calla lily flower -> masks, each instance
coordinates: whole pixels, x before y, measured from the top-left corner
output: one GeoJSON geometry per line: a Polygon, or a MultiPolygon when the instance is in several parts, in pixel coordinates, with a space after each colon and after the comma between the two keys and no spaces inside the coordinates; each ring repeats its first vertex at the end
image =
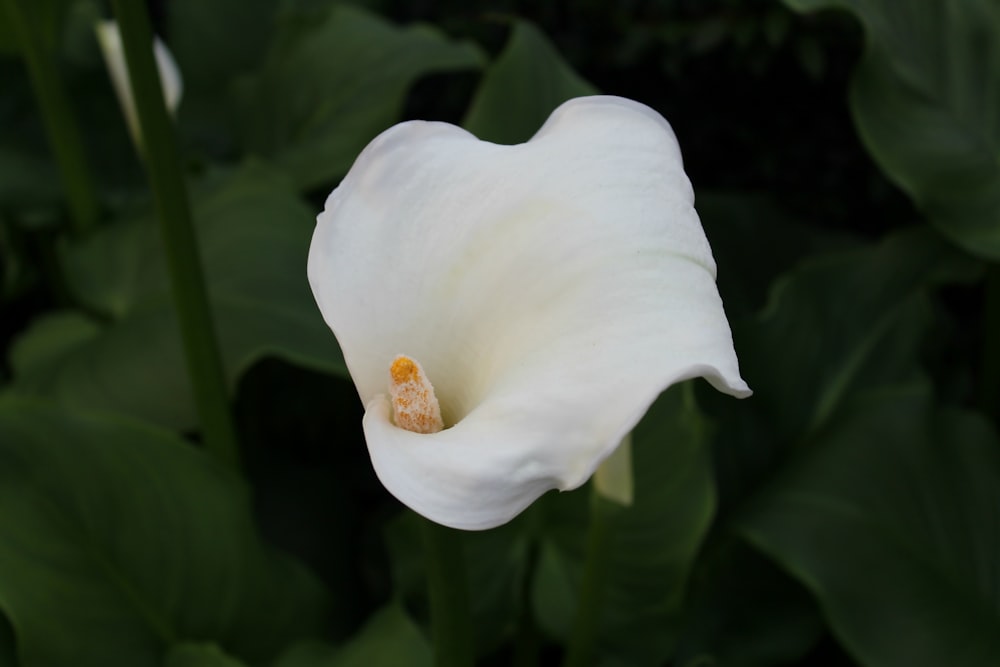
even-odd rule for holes
{"type": "MultiPolygon", "coordinates": [[[[95,25],[95,32],[119,102],[126,119],[130,134],[136,146],[141,149],[142,141],[137,113],[129,79],[121,36],[117,22],[110,20],[100,20],[95,25]]],[[[170,113],[174,113],[179,105],[183,90],[183,84],[180,71],[171,53],[158,37],[154,37],[153,49],[166,106],[170,113]]]]}
{"type": "Polygon", "coordinates": [[[693,194],[672,129],[658,113],[639,103],[615,96],[575,98],[559,107],[529,142],[511,146],[490,144],[449,123],[410,121],[387,129],[362,152],[319,216],[308,258],[308,276],[320,310],[338,340],[365,409],[363,429],[374,468],[385,487],[407,506],[435,522],[461,529],[485,529],[506,523],[549,489],[569,490],[582,485],[630,432],[664,388],[686,379],[702,376],[718,390],[741,398],[752,393],[740,376],[729,327],[715,283],[716,265],[693,204],[693,194]]]}

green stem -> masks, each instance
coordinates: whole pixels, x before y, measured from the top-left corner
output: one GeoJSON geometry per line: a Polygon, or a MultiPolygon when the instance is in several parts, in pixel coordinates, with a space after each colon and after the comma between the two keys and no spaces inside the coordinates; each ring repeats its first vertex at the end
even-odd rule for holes
{"type": "MultiPolygon", "coordinates": [[[[530,540],[525,558],[524,574],[521,583],[521,603],[516,638],[511,663],[512,667],[537,667],[539,660],[540,637],[535,625],[534,617],[532,610],[534,579],[540,552],[540,545],[533,532],[529,532],[530,540]]],[[[531,512],[533,507],[526,511],[531,512]]]]}
{"type": "Polygon", "coordinates": [[[235,467],[239,467],[239,453],[228,399],[223,366],[213,324],[179,151],[172,122],[166,108],[152,47],[153,39],[145,3],[135,0],[111,0],[118,21],[143,142],[146,169],[151,186],[164,244],[172,291],[184,345],[188,369],[206,447],[221,460],[235,467]]]}
{"type": "Polygon", "coordinates": [[[983,320],[983,346],[979,396],[981,409],[994,419],[995,423],[1000,424],[1000,342],[1000,281],[1000,263],[991,263],[987,271],[985,290],[983,320]]]}
{"type": "Polygon", "coordinates": [[[99,214],[98,198],[87,163],[79,129],[71,110],[71,105],[52,50],[44,44],[36,22],[30,14],[32,10],[23,0],[6,0],[7,14],[18,40],[29,74],[32,86],[39,105],[48,140],[55,157],[66,192],[74,232],[81,236],[95,225],[99,214]]]}
{"type": "Polygon", "coordinates": [[[422,537],[430,603],[432,641],[434,648],[436,667],[471,667],[474,663],[474,639],[469,608],[465,566],[458,532],[420,517],[422,537]]]}
{"type": "Polygon", "coordinates": [[[613,518],[620,506],[602,496],[591,484],[591,511],[584,569],[576,615],[569,639],[569,645],[562,667],[584,667],[594,664],[603,606],[611,547],[613,518]]]}

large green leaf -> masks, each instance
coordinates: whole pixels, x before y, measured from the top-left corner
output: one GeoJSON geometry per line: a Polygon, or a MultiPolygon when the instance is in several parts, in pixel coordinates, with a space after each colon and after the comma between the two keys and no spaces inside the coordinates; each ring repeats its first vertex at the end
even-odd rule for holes
{"type": "Polygon", "coordinates": [[[40,156],[6,146],[0,148],[0,204],[5,206],[55,202],[61,195],[59,178],[53,164],[40,156]]]}
{"type": "Polygon", "coordinates": [[[273,0],[215,0],[211,2],[196,0],[172,0],[167,7],[168,31],[171,51],[184,77],[185,92],[199,93],[220,87],[220,83],[229,81],[237,75],[251,70],[260,64],[273,37],[275,16],[279,4],[273,0]]]}
{"type": "MultiPolygon", "coordinates": [[[[108,318],[106,322],[78,312],[53,314],[37,322],[18,342],[12,354],[16,391],[44,394],[71,405],[120,411],[173,427],[190,428],[196,424],[176,319],[173,310],[157,225],[150,219],[138,219],[104,228],[83,243],[66,249],[64,265],[69,284],[83,304],[108,318]]],[[[315,214],[296,197],[283,179],[260,167],[250,166],[194,194],[193,208],[216,325],[230,382],[262,355],[274,354],[292,361],[335,372],[345,372],[339,348],[313,302],[305,273],[307,251],[315,214]]]]}
{"type": "MultiPolygon", "coordinates": [[[[9,0],[20,5],[20,13],[30,24],[34,39],[39,41],[38,47],[47,52],[54,52],[59,45],[59,39],[64,17],[71,3],[69,0],[9,0]]],[[[10,4],[6,1],[0,5],[0,56],[18,55],[22,50],[17,24],[10,13],[10,4]]]]}
{"type": "Polygon", "coordinates": [[[395,667],[404,665],[408,667],[429,667],[433,664],[430,645],[421,632],[398,603],[393,603],[379,611],[369,620],[360,633],[343,646],[335,649],[319,642],[302,643],[294,646],[284,653],[274,667],[395,667]]]}
{"type": "Polygon", "coordinates": [[[233,108],[232,97],[234,82],[240,76],[256,70],[264,60],[270,45],[276,37],[277,14],[280,3],[273,0],[215,0],[209,3],[198,0],[172,0],[166,7],[166,37],[184,78],[184,96],[178,112],[179,129],[195,153],[230,159],[239,153],[236,139],[238,112],[233,108]]]}
{"type": "Polygon", "coordinates": [[[817,606],[805,588],[751,547],[727,532],[725,539],[714,545],[711,539],[692,574],[684,628],[673,664],[685,666],[768,667],[806,663],[798,662],[817,643],[824,632],[825,625],[817,606]]]}
{"type": "Polygon", "coordinates": [[[163,663],[164,667],[245,667],[244,663],[227,654],[215,644],[208,644],[201,642],[185,642],[174,646],[170,648],[163,663]]]}
{"type": "Polygon", "coordinates": [[[546,37],[537,27],[527,21],[518,21],[514,24],[506,47],[484,76],[463,122],[463,126],[481,139],[497,143],[514,144],[526,141],[540,128],[551,112],[561,103],[571,98],[596,94],[596,89],[573,71],[546,37]]]}
{"type": "Polygon", "coordinates": [[[332,185],[344,174],[367,143],[399,118],[408,89],[421,77],[433,73],[481,67],[485,57],[472,43],[451,41],[433,27],[418,25],[400,29],[358,8],[337,5],[329,13],[325,21],[299,30],[276,43],[260,72],[240,82],[240,118],[248,150],[271,158],[292,176],[298,186],[308,188],[332,185]]]}
{"type": "Polygon", "coordinates": [[[699,189],[696,198],[696,207],[718,267],[717,284],[731,322],[759,311],[765,304],[768,292],[775,279],[792,268],[804,256],[857,246],[857,240],[845,233],[813,225],[805,224],[782,209],[776,197],[765,193],[733,190],[711,190],[699,189]],[[762,226],[767,227],[768,243],[760,243],[762,226]]]}
{"type": "MultiPolygon", "coordinates": [[[[615,513],[612,519],[609,570],[600,626],[599,647],[602,665],[662,665],[672,655],[678,632],[688,574],[711,521],[716,504],[707,445],[707,426],[691,400],[690,383],[669,389],[656,402],[633,433],[635,485],[635,505],[615,513]]],[[[556,637],[565,637],[574,618],[588,522],[588,489],[577,493],[548,495],[543,500],[543,542],[534,594],[536,612],[541,627],[556,637]]]]}
{"type": "Polygon", "coordinates": [[[28,71],[23,63],[14,61],[8,62],[0,58],[0,77],[3,81],[3,96],[0,100],[0,207],[7,210],[15,210],[22,207],[46,205],[54,208],[63,199],[63,187],[43,131],[37,100],[31,86],[28,71]]]}
{"type": "Polygon", "coordinates": [[[288,641],[318,632],[323,619],[324,595],[317,581],[298,565],[263,546],[254,527],[247,490],[232,472],[172,434],[135,422],[60,409],[38,401],[8,398],[0,401],[0,595],[0,607],[12,620],[22,664],[41,667],[126,665],[158,667],[169,645],[187,640],[212,641],[251,662],[269,658],[288,641]]]}
{"type": "Polygon", "coordinates": [[[939,284],[969,280],[979,275],[979,265],[948,245],[930,230],[913,230],[888,237],[879,244],[813,257],[782,277],[774,286],[769,304],[755,320],[737,324],[734,334],[744,376],[756,392],[752,406],[763,411],[782,440],[793,439],[824,424],[853,390],[887,381],[896,381],[912,373],[929,317],[928,289],[939,284]]]}
{"type": "Polygon", "coordinates": [[[863,24],[867,33],[867,50],[852,82],[851,103],[855,120],[865,144],[887,174],[906,191],[942,232],[969,252],[1000,260],[1000,26],[1000,4],[991,0],[785,0],[799,11],[838,6],[851,11],[863,24]]]}
{"type": "Polygon", "coordinates": [[[1000,663],[1000,449],[1000,441],[984,419],[960,410],[936,408],[923,389],[889,390],[856,402],[851,411],[813,440],[741,518],[745,535],[802,581],[816,595],[841,643],[867,667],[935,667],[941,665],[992,667],[1000,663]]]}
{"type": "Polygon", "coordinates": [[[922,363],[934,328],[942,319],[935,292],[939,286],[973,280],[980,275],[981,264],[955,248],[927,226],[889,236],[877,243],[811,256],[776,280],[767,306],[755,317],[733,322],[733,333],[742,373],[756,393],[749,401],[733,401],[713,391],[700,392],[699,399],[718,425],[714,458],[722,515],[737,507],[780,467],[788,450],[835,419],[844,404],[858,392],[882,385],[907,381],[923,372],[922,363]]]}
{"type": "Polygon", "coordinates": [[[9,10],[8,6],[5,2],[0,8],[0,56],[17,55],[20,51],[20,45],[18,36],[15,31],[12,19],[8,15],[9,10]]]}

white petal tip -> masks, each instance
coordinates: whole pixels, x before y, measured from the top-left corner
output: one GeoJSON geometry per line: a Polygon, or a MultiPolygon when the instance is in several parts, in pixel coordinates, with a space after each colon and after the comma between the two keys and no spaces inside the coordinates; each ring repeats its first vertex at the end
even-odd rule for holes
{"type": "Polygon", "coordinates": [[[634,481],[631,437],[630,433],[621,443],[608,458],[604,460],[594,473],[593,480],[595,490],[603,497],[624,507],[631,507],[634,501],[634,481]]]}
{"type": "MultiPolygon", "coordinates": [[[[142,146],[142,139],[119,27],[114,20],[100,20],[95,23],[94,28],[99,46],[134,142],[138,146],[142,146]]],[[[183,90],[183,80],[178,66],[169,50],[158,37],[154,37],[153,50],[166,107],[171,114],[175,113],[181,101],[183,90]]]]}

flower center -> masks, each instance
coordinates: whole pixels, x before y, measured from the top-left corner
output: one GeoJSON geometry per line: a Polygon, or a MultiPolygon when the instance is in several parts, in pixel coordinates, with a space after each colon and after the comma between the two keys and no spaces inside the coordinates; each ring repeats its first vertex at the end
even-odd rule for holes
{"type": "Polygon", "coordinates": [[[418,433],[436,433],[444,428],[440,407],[432,386],[419,363],[405,355],[399,355],[392,363],[389,374],[389,389],[392,401],[395,423],[400,428],[418,433]]]}

